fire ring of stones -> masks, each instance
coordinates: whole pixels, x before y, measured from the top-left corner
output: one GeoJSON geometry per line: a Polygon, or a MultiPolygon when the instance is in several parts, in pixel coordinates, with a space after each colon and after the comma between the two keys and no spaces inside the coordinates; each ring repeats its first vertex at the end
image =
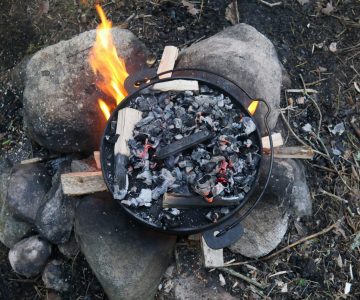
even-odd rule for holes
{"type": "MultiPolygon", "coordinates": [[[[253,185],[256,178],[261,152],[255,124],[251,117],[246,115],[240,105],[236,105],[225,93],[207,85],[201,85],[198,92],[189,91],[169,92],[146,92],[137,97],[130,98],[128,107],[138,112],[139,116],[127,144],[129,155],[125,161],[113,156],[114,145],[118,144],[121,136],[125,133],[121,126],[128,127],[128,122],[121,123],[112,118],[104,138],[106,166],[110,171],[105,175],[114,188],[114,197],[139,217],[145,221],[163,229],[181,227],[201,227],[217,221],[234,209],[243,201],[253,185]],[[188,196],[190,202],[194,198],[201,198],[202,205],[184,210],[180,201],[188,196]],[[125,191],[118,187],[118,181],[127,183],[125,191]],[[127,174],[127,179],[119,178],[122,174],[127,174]],[[206,202],[215,205],[210,207],[206,202]]],[[[122,120],[127,120],[126,108],[118,112],[122,120]]]]}

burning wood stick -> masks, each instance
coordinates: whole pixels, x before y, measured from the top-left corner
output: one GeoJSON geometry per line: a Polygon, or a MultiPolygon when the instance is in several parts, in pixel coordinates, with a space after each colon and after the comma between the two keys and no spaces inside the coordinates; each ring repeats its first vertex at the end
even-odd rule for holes
{"type": "Polygon", "coordinates": [[[136,124],[140,121],[142,116],[142,112],[132,108],[127,107],[119,111],[118,114],[116,134],[119,136],[115,144],[114,151],[115,160],[114,181],[114,198],[120,200],[124,199],[126,195],[128,187],[128,177],[126,168],[130,154],[130,150],[128,146],[128,140],[132,138],[134,129],[136,124]]]}
{"type": "Polygon", "coordinates": [[[65,195],[72,196],[78,196],[107,190],[106,184],[103,179],[102,173],[100,170],[95,172],[76,172],[64,174],[61,175],[61,182],[63,191],[65,195]]]}
{"type": "Polygon", "coordinates": [[[233,206],[239,204],[239,200],[230,200],[216,199],[210,203],[205,200],[204,197],[197,195],[186,195],[171,193],[165,193],[163,199],[163,208],[174,208],[183,209],[201,207],[233,206]]]}

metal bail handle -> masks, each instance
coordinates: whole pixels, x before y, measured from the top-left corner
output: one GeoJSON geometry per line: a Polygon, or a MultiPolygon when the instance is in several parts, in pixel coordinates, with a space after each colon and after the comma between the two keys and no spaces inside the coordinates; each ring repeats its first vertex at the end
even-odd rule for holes
{"type": "Polygon", "coordinates": [[[206,243],[210,248],[215,249],[221,249],[228,246],[234,242],[240,239],[244,233],[244,229],[240,222],[234,226],[233,225],[236,220],[236,217],[233,217],[211,230],[205,231],[202,235],[206,243]],[[219,234],[220,232],[226,230],[226,234],[219,234]],[[231,230],[227,229],[229,226],[233,226],[232,228],[231,230]]]}
{"type": "Polygon", "coordinates": [[[241,223],[251,212],[261,200],[266,190],[270,180],[272,170],[273,162],[273,143],[270,129],[268,123],[268,117],[271,111],[270,107],[264,99],[253,99],[253,101],[258,101],[263,102],[266,106],[268,111],[267,112],[264,119],[265,121],[265,126],[269,136],[271,154],[270,157],[270,162],[266,179],[265,183],[260,194],[256,200],[250,208],[240,217],[234,216],[225,222],[211,229],[206,231],[202,234],[208,246],[213,249],[220,249],[228,246],[240,239],[244,233],[244,229],[241,223]]]}

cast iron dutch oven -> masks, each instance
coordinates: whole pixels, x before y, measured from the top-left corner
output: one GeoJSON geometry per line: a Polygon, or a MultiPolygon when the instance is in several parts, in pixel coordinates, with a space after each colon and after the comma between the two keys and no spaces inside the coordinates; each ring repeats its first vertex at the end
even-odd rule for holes
{"type": "MultiPolygon", "coordinates": [[[[264,123],[270,139],[270,159],[266,160],[261,158],[256,174],[255,182],[241,203],[229,213],[223,217],[219,219],[217,223],[212,223],[195,227],[190,227],[185,224],[181,226],[173,228],[164,228],[156,224],[146,221],[136,214],[128,207],[118,202],[129,215],[133,219],[150,228],[172,234],[185,235],[197,233],[201,232],[209,247],[216,249],[223,248],[238,240],[242,235],[244,231],[241,225],[241,221],[247,216],[261,200],[265,192],[271,175],[273,160],[273,151],[271,135],[267,120],[271,110],[265,100],[261,99],[251,99],[239,85],[230,79],[221,75],[209,71],[198,69],[176,69],[171,71],[171,77],[160,79],[159,76],[170,72],[170,71],[158,74],[152,69],[146,69],[128,77],[125,83],[125,87],[129,94],[115,109],[112,113],[107,123],[101,142],[101,161],[103,176],[108,189],[112,194],[114,190],[113,183],[111,179],[114,168],[108,164],[109,158],[113,152],[114,143],[109,143],[108,137],[111,129],[111,122],[117,119],[118,111],[129,105],[130,100],[138,96],[140,92],[156,83],[177,79],[196,80],[218,90],[228,96],[237,107],[241,109],[244,115],[251,117],[247,109],[250,103],[255,100],[259,101],[267,107],[267,112],[264,119],[264,123]],[[260,176],[260,169],[264,169],[266,176],[260,176]]],[[[256,141],[260,148],[260,153],[262,153],[261,137],[258,124],[257,124],[256,137],[256,141]]],[[[253,122],[257,123],[255,118],[253,122]]],[[[113,157],[109,159],[114,161],[113,157]]]]}

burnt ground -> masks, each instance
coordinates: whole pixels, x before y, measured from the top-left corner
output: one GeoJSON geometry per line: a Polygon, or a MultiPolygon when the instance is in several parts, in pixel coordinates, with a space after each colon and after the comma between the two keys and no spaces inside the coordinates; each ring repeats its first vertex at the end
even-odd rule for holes
{"type": "MultiPolygon", "coordinates": [[[[226,260],[234,258],[241,264],[232,268],[266,285],[263,291],[256,289],[245,282],[229,275],[225,275],[227,291],[239,298],[310,299],[338,299],[344,297],[345,282],[353,284],[348,298],[356,299],[360,297],[360,278],[359,245],[353,245],[360,228],[359,191],[360,136],[359,125],[359,100],[360,89],[356,90],[356,82],[360,87],[360,1],[332,1],[333,8],[331,12],[321,11],[328,1],[300,1],[290,0],[282,1],[281,5],[270,7],[256,0],[238,1],[240,21],[254,26],[274,43],[281,61],[289,73],[292,89],[308,88],[315,89],[318,93],[306,98],[305,103],[298,105],[296,101],[302,94],[283,93],[282,105],[284,117],[298,137],[297,142],[290,133],[286,135],[288,143],[300,144],[299,140],[312,146],[318,153],[313,160],[305,162],[313,200],[313,216],[292,221],[287,234],[278,249],[311,234],[317,233],[341,218],[341,224],[329,232],[290,249],[266,261],[252,261],[245,264],[246,258],[226,252],[226,260]],[[340,136],[331,134],[328,127],[344,122],[345,132],[340,136]],[[300,129],[308,122],[316,133],[307,133],[300,129]],[[238,287],[231,289],[234,281],[239,281],[238,287]],[[336,43],[336,51],[330,47],[330,43],[336,43]]],[[[17,149],[20,156],[34,155],[39,148],[24,138],[21,115],[21,84],[14,78],[12,69],[34,52],[46,46],[96,27],[97,19],[92,5],[94,1],[84,4],[71,0],[38,1],[3,0],[0,4],[0,89],[1,93],[0,112],[0,155],[17,149]]],[[[191,15],[179,1],[154,0],[150,1],[103,1],[107,14],[114,23],[130,29],[141,39],[156,56],[160,58],[163,47],[170,44],[183,48],[198,40],[205,38],[231,25],[225,18],[225,9],[230,1],[213,0],[193,1],[199,10],[197,15],[191,15]],[[125,22],[134,13],[134,17],[125,22]]],[[[0,299],[41,299],[46,293],[40,278],[28,280],[18,277],[11,269],[7,259],[7,250],[0,246],[0,299]]],[[[100,287],[80,254],[74,261],[70,261],[73,287],[62,299],[106,299],[100,287]]],[[[218,271],[209,273],[193,262],[194,275],[218,286],[218,271]]],[[[184,251],[191,261],[197,262],[195,245],[184,251]]],[[[173,298],[159,293],[159,298],[173,298]]]]}

